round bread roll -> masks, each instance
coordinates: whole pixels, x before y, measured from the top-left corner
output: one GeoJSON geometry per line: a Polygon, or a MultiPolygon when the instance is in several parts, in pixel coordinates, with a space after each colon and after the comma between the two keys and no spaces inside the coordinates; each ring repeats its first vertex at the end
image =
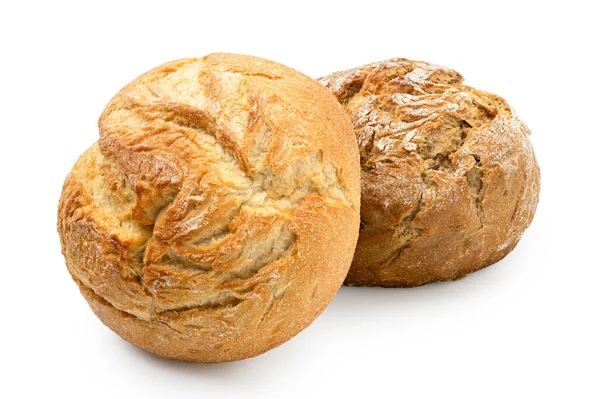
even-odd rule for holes
{"type": "Polygon", "coordinates": [[[352,118],[361,156],[362,174],[361,229],[354,259],[345,284],[393,287],[411,287],[439,281],[457,279],[500,260],[513,249],[532,220],[537,204],[540,185],[540,173],[528,135],[531,133],[502,98],[464,85],[461,74],[444,67],[402,59],[392,59],[321,77],[320,82],[336,95],[352,118]]]}
{"type": "Polygon", "coordinates": [[[58,229],[68,270],[96,315],[117,334],[139,347],[166,358],[202,362],[232,361],[258,355],[290,339],[307,326],[321,313],[341,286],[350,266],[359,230],[360,163],[350,119],[335,98],[317,82],[292,69],[267,60],[241,55],[213,54],[200,59],[185,59],[167,63],[135,79],[112,99],[99,120],[100,140],[82,155],[66,179],[59,205],[58,229]]]}

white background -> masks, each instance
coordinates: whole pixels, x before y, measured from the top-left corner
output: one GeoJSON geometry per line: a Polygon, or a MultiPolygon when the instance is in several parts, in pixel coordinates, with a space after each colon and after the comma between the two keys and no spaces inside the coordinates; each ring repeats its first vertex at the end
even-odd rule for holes
{"type": "Polygon", "coordinates": [[[600,369],[600,287],[598,186],[599,108],[599,31],[594,2],[517,2],[399,1],[379,2],[371,0],[359,3],[293,2],[235,4],[225,1],[179,3],[171,1],[130,5],[123,2],[2,2],[0,9],[0,67],[1,259],[1,397],[100,398],[300,397],[513,398],[598,398],[600,369]],[[541,201],[534,221],[513,253],[496,265],[459,281],[409,289],[343,288],[318,320],[288,343],[257,358],[219,365],[188,364],[164,360],[136,349],[105,328],[92,313],[66,271],[56,231],[56,208],[63,180],[79,155],[97,139],[97,119],[110,97],[138,74],[172,59],[204,55],[214,51],[251,54],[279,61],[314,77],[374,61],[399,56],[444,64],[461,72],[469,85],[505,96],[533,131],[532,139],[542,171],[541,201]]]}

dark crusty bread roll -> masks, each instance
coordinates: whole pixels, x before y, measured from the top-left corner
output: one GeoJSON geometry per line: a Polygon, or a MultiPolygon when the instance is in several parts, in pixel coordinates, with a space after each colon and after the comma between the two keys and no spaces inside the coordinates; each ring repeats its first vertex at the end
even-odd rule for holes
{"type": "Polygon", "coordinates": [[[532,220],[537,204],[540,185],[539,169],[528,136],[530,132],[502,98],[464,85],[462,75],[452,70],[431,64],[403,59],[392,59],[321,77],[320,82],[336,95],[352,118],[361,156],[362,174],[361,225],[358,245],[346,284],[395,287],[416,286],[432,282],[456,279],[498,261],[513,249],[532,220]]]}
{"type": "Polygon", "coordinates": [[[99,120],[100,140],[82,155],[66,179],[59,206],[58,228],[68,269],[96,315],[111,329],[137,346],[164,357],[189,361],[212,362],[230,361],[258,355],[286,341],[311,323],[331,300],[347,275],[358,235],[359,221],[360,169],[359,156],[350,120],[336,99],[317,82],[292,69],[264,59],[230,54],[213,54],[200,59],[185,59],[165,64],[135,79],[112,99],[99,120]]]}

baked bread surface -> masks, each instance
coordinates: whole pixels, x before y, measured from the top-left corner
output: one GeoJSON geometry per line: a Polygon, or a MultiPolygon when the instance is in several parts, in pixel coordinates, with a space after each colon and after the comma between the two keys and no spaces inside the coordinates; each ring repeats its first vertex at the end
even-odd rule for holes
{"type": "Polygon", "coordinates": [[[164,357],[188,361],[213,362],[230,361],[258,355],[286,341],[311,323],[331,300],[347,275],[358,235],[360,195],[360,163],[351,124],[339,102],[317,82],[285,66],[260,58],[228,54],[213,54],[200,59],[185,59],[167,63],[135,79],[112,99],[99,120],[100,140],[82,155],[66,179],[59,205],[58,229],[68,269],[96,315],[116,333],[141,348],[164,357]]]}
{"type": "Polygon", "coordinates": [[[457,72],[440,66],[398,58],[331,74],[318,80],[338,98],[352,118],[359,146],[362,168],[361,229],[353,264],[346,280],[346,284],[397,287],[410,287],[438,281],[457,279],[500,260],[513,249],[534,216],[540,187],[540,173],[528,136],[531,132],[502,98],[464,85],[462,76],[457,72]]]}

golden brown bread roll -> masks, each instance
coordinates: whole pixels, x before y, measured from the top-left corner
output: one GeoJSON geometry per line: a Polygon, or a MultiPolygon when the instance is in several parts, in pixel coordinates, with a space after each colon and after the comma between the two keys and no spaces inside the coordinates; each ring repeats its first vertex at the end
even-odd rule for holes
{"type": "Polygon", "coordinates": [[[258,355],[286,341],[311,323],[331,300],[347,275],[358,235],[359,222],[360,168],[358,152],[350,120],[334,97],[317,82],[285,66],[267,60],[241,55],[213,54],[200,59],[185,59],[167,63],[135,79],[110,101],[99,121],[100,140],[82,155],[66,179],[59,206],[58,228],[68,269],[96,315],[111,329],[137,346],[164,357],[189,361],[212,362],[230,361],[258,355]]]}
{"type": "Polygon", "coordinates": [[[532,220],[537,204],[540,185],[539,169],[528,136],[530,132],[502,98],[464,85],[462,75],[452,70],[431,64],[403,59],[392,59],[332,74],[319,79],[340,101],[352,118],[361,156],[362,174],[361,225],[359,240],[351,269],[346,280],[346,284],[395,287],[410,287],[438,281],[457,279],[500,260],[513,249],[532,220]]]}

